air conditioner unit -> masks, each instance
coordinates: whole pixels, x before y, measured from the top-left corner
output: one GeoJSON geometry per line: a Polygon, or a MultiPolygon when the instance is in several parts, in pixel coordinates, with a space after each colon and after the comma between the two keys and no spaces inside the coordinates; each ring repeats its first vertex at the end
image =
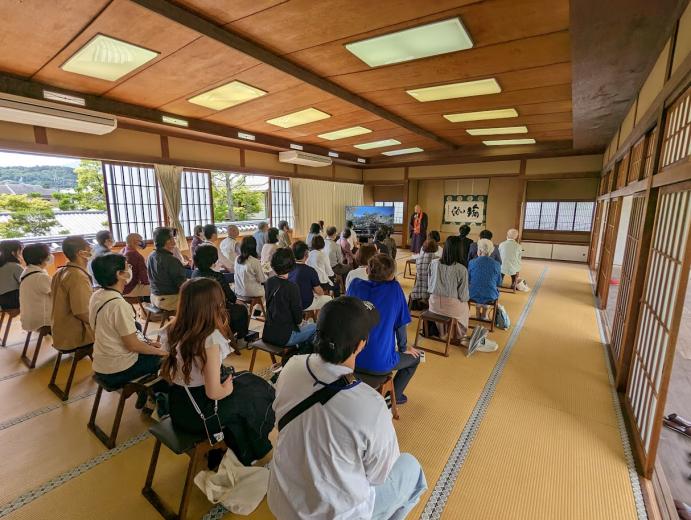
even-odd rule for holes
{"type": "Polygon", "coordinates": [[[297,164],[314,167],[322,167],[332,165],[332,159],[328,157],[318,155],[295,150],[290,150],[292,151],[279,152],[279,161],[285,163],[297,164]]]}
{"type": "Polygon", "coordinates": [[[5,121],[84,133],[101,135],[109,133],[117,128],[117,122],[116,118],[108,114],[51,102],[22,97],[4,93],[0,93],[0,120],[5,121]]]}

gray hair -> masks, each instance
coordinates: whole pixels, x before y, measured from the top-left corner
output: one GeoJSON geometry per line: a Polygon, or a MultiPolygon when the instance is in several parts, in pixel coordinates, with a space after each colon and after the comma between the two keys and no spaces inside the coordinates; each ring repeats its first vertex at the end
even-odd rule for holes
{"type": "Polygon", "coordinates": [[[513,229],[509,229],[507,233],[507,238],[512,240],[516,240],[518,237],[519,233],[517,229],[511,228],[513,229]]]}
{"type": "Polygon", "coordinates": [[[478,256],[489,256],[493,253],[494,249],[494,244],[490,240],[486,239],[481,239],[477,241],[478,256]]]}
{"type": "Polygon", "coordinates": [[[268,228],[268,223],[265,221],[261,221],[257,226],[259,230],[263,230],[266,228],[268,228]]]}

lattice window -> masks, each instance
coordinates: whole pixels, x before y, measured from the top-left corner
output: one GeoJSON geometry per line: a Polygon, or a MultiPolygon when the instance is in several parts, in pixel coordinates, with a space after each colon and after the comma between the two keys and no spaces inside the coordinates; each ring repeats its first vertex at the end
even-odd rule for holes
{"type": "Polygon", "coordinates": [[[654,127],[648,134],[646,148],[644,172],[644,179],[652,175],[653,175],[653,160],[655,144],[657,140],[657,136],[658,128],[654,127]]]}
{"type": "Polygon", "coordinates": [[[210,172],[201,170],[186,170],[182,171],[181,188],[181,204],[180,219],[186,236],[190,238],[193,234],[193,230],[196,225],[205,225],[213,222],[210,180],[210,172]]]}
{"type": "Polygon", "coordinates": [[[643,136],[632,146],[628,177],[627,181],[630,183],[637,181],[641,178],[642,169],[644,162],[643,163],[646,140],[645,136],[643,136]]]}
{"type": "Polygon", "coordinates": [[[294,215],[290,187],[290,183],[288,179],[284,179],[272,178],[270,186],[271,190],[271,225],[276,228],[279,222],[283,220],[287,221],[292,229],[294,222],[294,215]]]}
{"type": "Polygon", "coordinates": [[[691,155],[691,87],[670,107],[667,116],[660,165],[660,169],[664,168],[681,160],[691,155]]]}
{"type": "Polygon", "coordinates": [[[606,224],[604,228],[604,237],[602,242],[597,283],[597,295],[599,299],[601,308],[605,308],[607,300],[608,294],[617,234],[619,220],[621,209],[621,198],[611,199],[608,209],[608,212],[606,224]]]}
{"type": "Polygon", "coordinates": [[[526,205],[523,227],[524,230],[529,230],[575,232],[586,232],[591,230],[595,203],[590,201],[583,202],[569,201],[528,201],[526,205]]]}
{"type": "Polygon", "coordinates": [[[111,224],[111,230],[116,241],[124,241],[128,234],[136,232],[146,239],[151,239],[154,228],[162,225],[162,208],[158,192],[158,185],[153,167],[149,165],[137,165],[107,162],[103,162],[102,166],[106,190],[108,216],[111,224]]]}
{"type": "Polygon", "coordinates": [[[622,188],[627,185],[629,165],[630,159],[630,152],[627,152],[624,156],[619,164],[617,182],[617,188],[622,188]]]}

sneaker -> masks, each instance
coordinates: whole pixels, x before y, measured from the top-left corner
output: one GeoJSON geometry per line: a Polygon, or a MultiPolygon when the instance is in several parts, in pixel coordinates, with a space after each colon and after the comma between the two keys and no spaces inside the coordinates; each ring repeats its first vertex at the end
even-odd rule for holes
{"type": "Polygon", "coordinates": [[[407,403],[408,399],[406,395],[405,394],[401,394],[401,396],[396,398],[396,404],[399,405],[407,403]]]}
{"type": "Polygon", "coordinates": [[[479,352],[495,352],[498,348],[498,343],[488,338],[483,338],[475,349],[479,352]]]}

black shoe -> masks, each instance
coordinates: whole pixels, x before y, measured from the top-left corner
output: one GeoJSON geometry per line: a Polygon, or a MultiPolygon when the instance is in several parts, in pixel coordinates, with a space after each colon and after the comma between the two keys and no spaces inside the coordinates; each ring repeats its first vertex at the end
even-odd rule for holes
{"type": "Polygon", "coordinates": [[[143,409],[147,402],[148,397],[148,393],[144,391],[142,392],[138,392],[138,395],[137,400],[135,406],[136,409],[139,410],[143,409]]]}

